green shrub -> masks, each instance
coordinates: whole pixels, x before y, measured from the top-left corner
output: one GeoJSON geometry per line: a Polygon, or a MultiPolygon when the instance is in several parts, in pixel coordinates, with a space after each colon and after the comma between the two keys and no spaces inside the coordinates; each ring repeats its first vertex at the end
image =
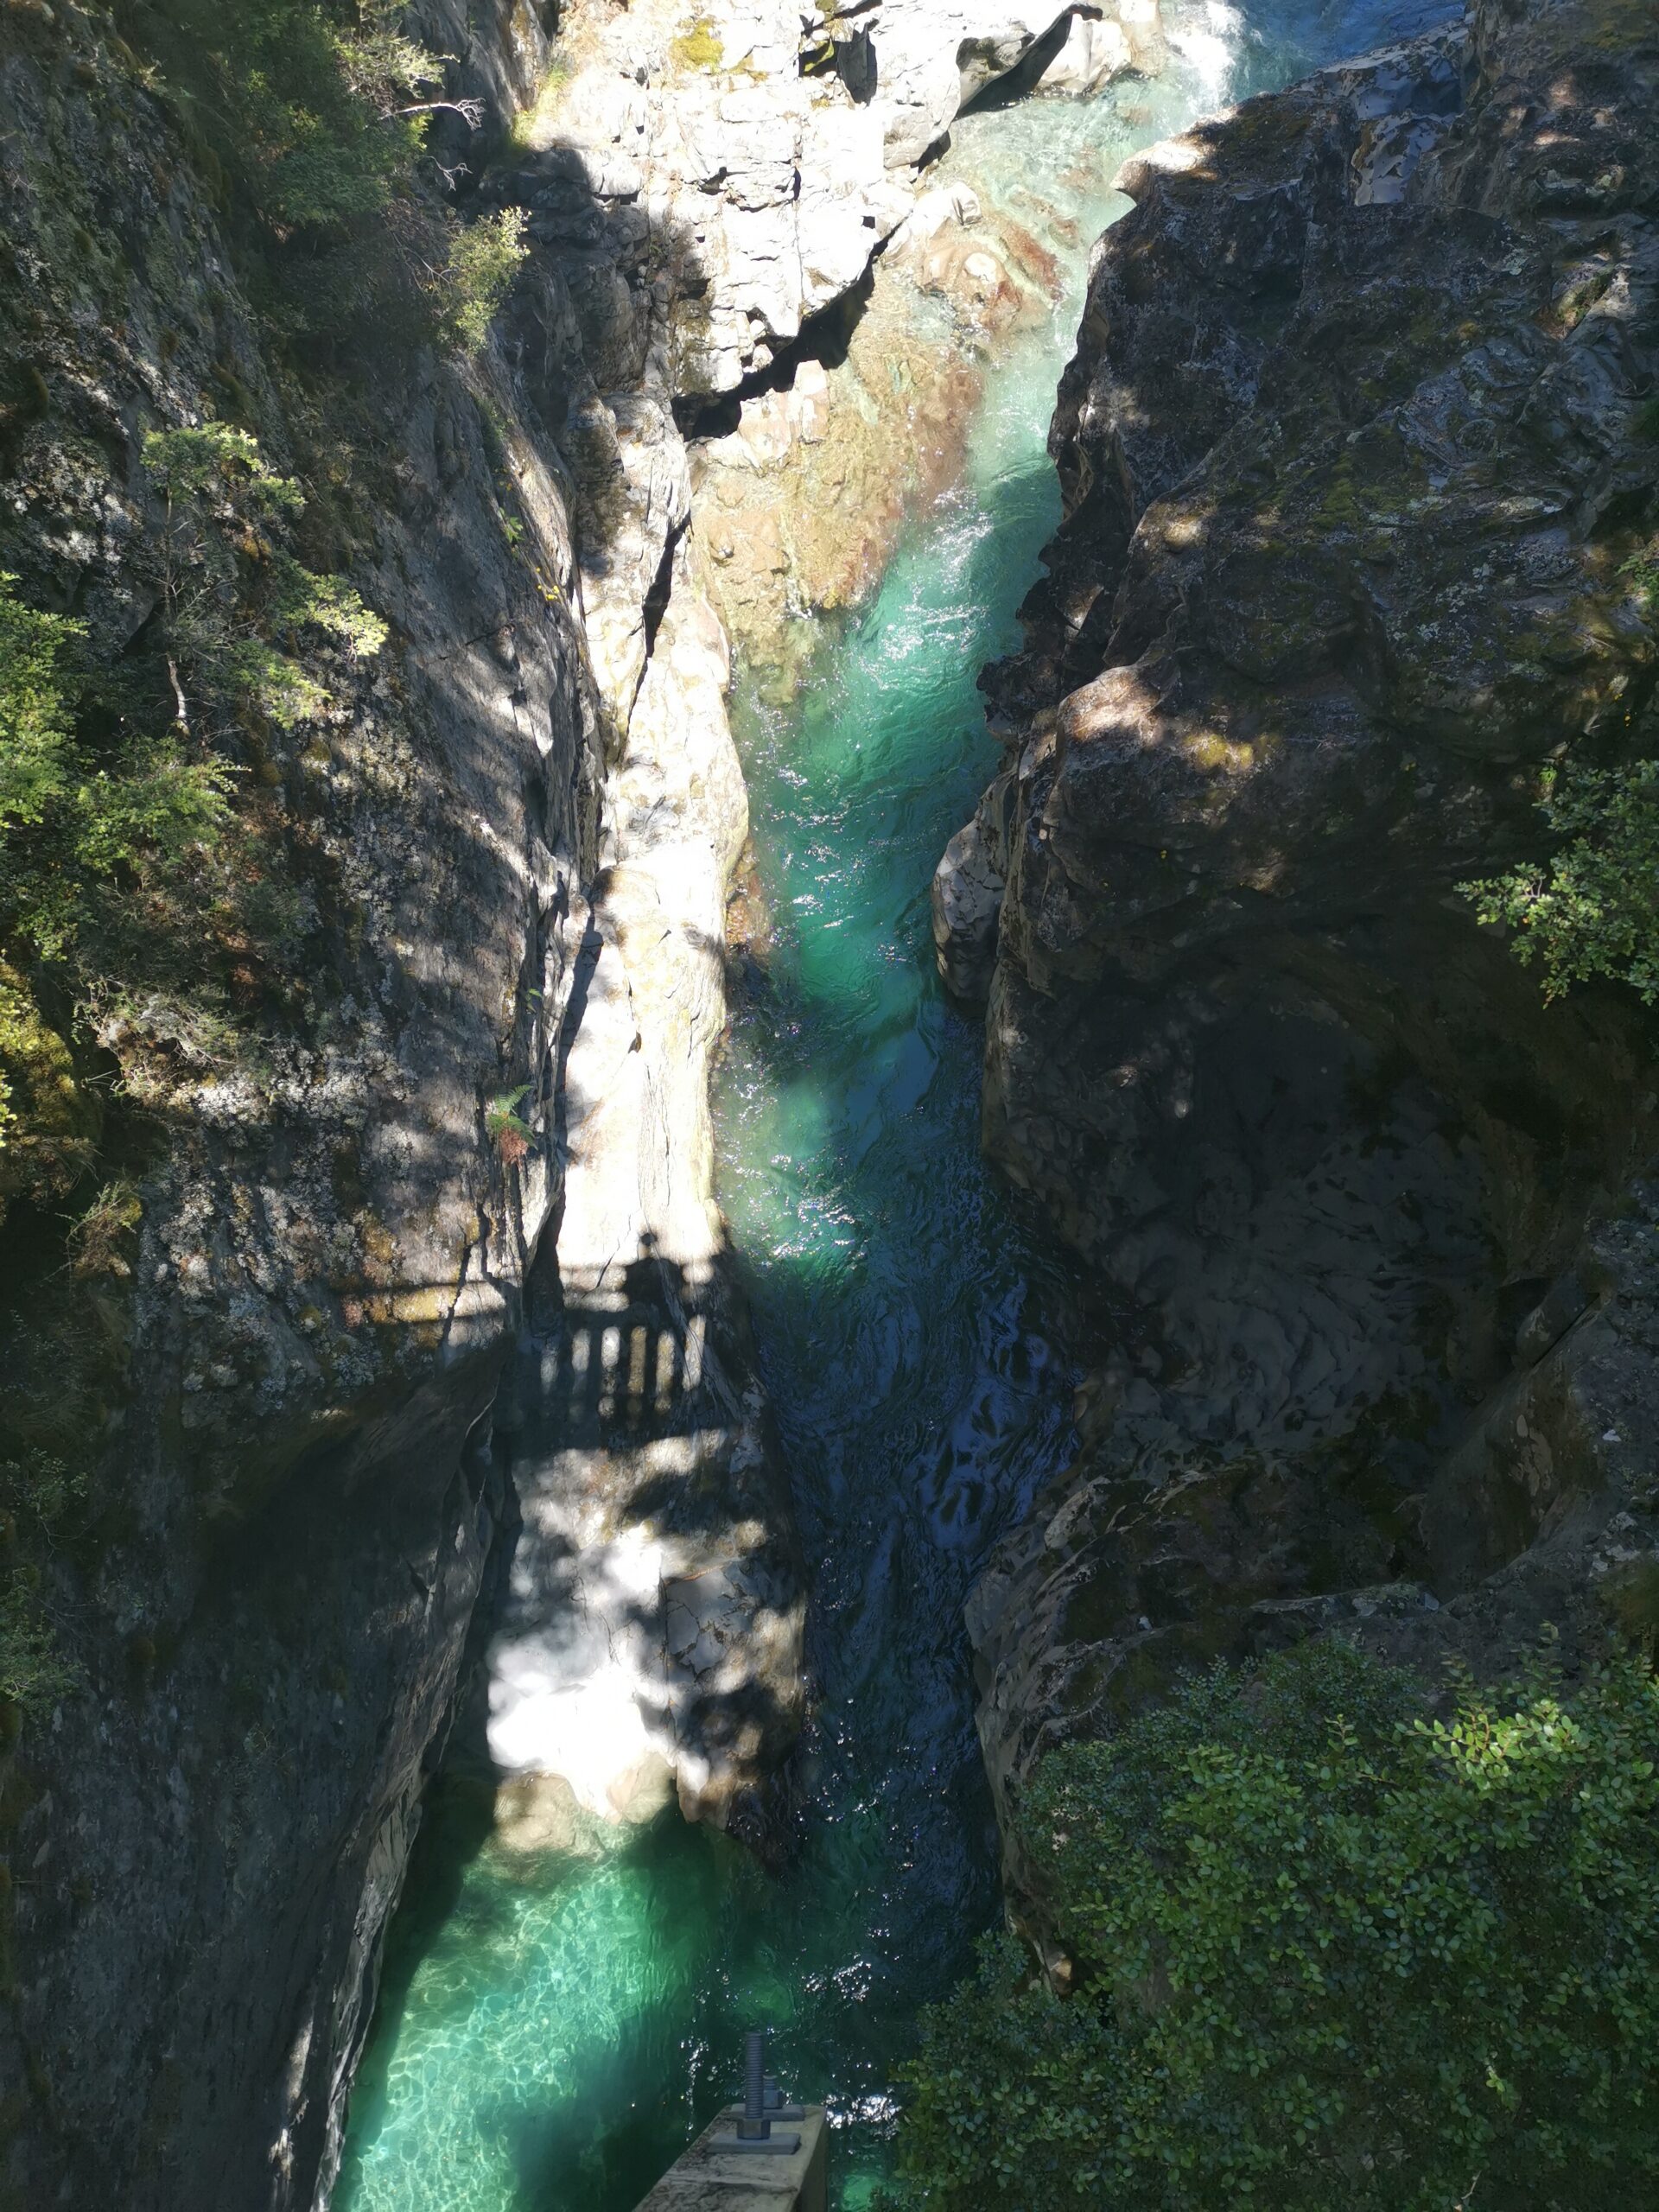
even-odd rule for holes
{"type": "Polygon", "coordinates": [[[1249,1670],[1195,1680],[1110,1742],[1065,1749],[1040,1769],[1020,1823],[1056,1930],[1076,1963],[1076,1994],[1055,1998],[1007,1937],[987,1944],[977,1978],[926,2018],[900,2157],[915,2202],[961,2212],[1208,2212],[1253,2205],[1290,2212],[1446,2212],[1462,2203],[1534,2212],[1659,2201],[1659,1694],[1646,1665],[1621,1658],[1566,1697],[1541,1678],[1490,1699],[1466,1691],[1450,1722],[1426,1721],[1402,1677],[1338,1646],[1312,1646],[1249,1670]]]}
{"type": "Polygon", "coordinates": [[[143,442],[144,464],[163,493],[166,517],[162,538],[164,599],[177,717],[188,728],[191,713],[180,670],[211,703],[249,705],[285,730],[320,716],[333,704],[333,695],[289,650],[310,628],[359,658],[376,657],[386,640],[387,626],[341,578],[315,575],[271,539],[272,527],[301,513],[305,503],[298,485],[269,468],[253,436],[218,423],[149,435],[143,442]]]}
{"type": "Polygon", "coordinates": [[[79,741],[72,709],[85,677],[73,659],[80,626],[27,607],[16,597],[16,578],[0,575],[0,930],[22,938],[31,952],[51,961],[63,958],[80,931],[90,887],[124,868],[137,878],[176,867],[189,849],[212,836],[224,815],[226,779],[223,766],[208,758],[187,758],[175,735],[137,732],[99,756],[79,741]]]}
{"type": "Polygon", "coordinates": [[[94,1096],[79,1080],[67,1040],[43,1019],[29,983],[18,970],[0,959],[0,1223],[3,1223],[11,1200],[60,1196],[73,1187],[93,1158],[102,1119],[94,1096]]]}
{"type": "MultiPolygon", "coordinates": [[[[1607,770],[1572,760],[1543,774],[1540,806],[1549,830],[1560,842],[1548,861],[1460,886],[1484,924],[1501,924],[1513,931],[1515,956],[1524,964],[1540,963],[1546,997],[1555,997],[1573,983],[1600,978],[1629,984],[1648,1005],[1659,999],[1659,761],[1645,760],[1607,770]]],[[[1624,564],[1637,609],[1659,624],[1659,553],[1650,550],[1624,564]]]]}
{"type": "Polygon", "coordinates": [[[0,1464],[0,1704],[22,1714],[43,1713],[79,1683],[80,1669],[65,1649],[45,1598],[41,1557],[54,1549],[84,1502],[86,1484],[49,1455],[35,1452],[23,1459],[0,1464]]]}
{"type": "Polygon", "coordinates": [[[512,1165],[527,1157],[534,1143],[533,1134],[517,1110],[529,1087],[521,1086],[512,1092],[497,1095],[486,1103],[485,1112],[486,1131],[505,1165],[512,1165]]]}
{"type": "Polygon", "coordinates": [[[36,1590],[16,1573],[0,1573],[0,1697],[26,1714],[42,1714],[79,1685],[80,1671],[65,1654],[60,1640],[40,1601],[36,1590]]]}
{"type": "Polygon", "coordinates": [[[467,355],[476,356],[484,347],[493,318],[502,304],[526,255],[525,233],[526,217],[519,210],[509,209],[459,229],[452,241],[445,283],[447,326],[459,346],[467,355]]]}
{"type": "Polygon", "coordinates": [[[161,604],[144,652],[128,656],[118,677],[84,664],[80,626],[24,605],[10,577],[0,577],[0,1218],[10,1198],[60,1196],[92,1161],[100,1116],[81,1068],[87,1023],[131,1024],[137,1007],[145,1033],[192,1060],[219,1057],[234,1038],[220,1004],[226,977],[237,977],[244,1003],[257,993],[259,972],[289,962],[310,912],[276,845],[261,833],[229,756],[264,724],[286,731],[336,709],[330,670],[378,655],[388,629],[342,578],[315,574],[286,550],[281,535],[305,505],[296,483],[271,469],[250,433],[217,423],[149,434],[142,454],[164,513],[157,545],[161,604]]]}
{"type": "Polygon", "coordinates": [[[208,173],[225,176],[242,209],[280,243],[305,232],[341,232],[383,213],[405,181],[421,143],[421,121],[386,112],[412,101],[422,86],[441,74],[440,64],[394,28],[404,10],[382,0],[335,6],[307,0],[126,0],[120,13],[134,43],[160,63],[164,84],[188,130],[212,157],[208,173]]]}
{"type": "Polygon", "coordinates": [[[104,1185],[72,1228],[67,1240],[73,1275],[85,1280],[101,1276],[131,1277],[131,1255],[143,1211],[141,1194],[128,1179],[118,1176],[104,1185]]]}
{"type": "Polygon", "coordinates": [[[1547,861],[1463,886],[1483,923],[1504,925],[1515,932],[1513,950],[1522,964],[1540,963],[1547,997],[1557,997],[1572,983],[1601,978],[1628,983],[1648,1005],[1659,997],[1659,761],[1643,761],[1619,770],[1599,770],[1577,763],[1545,772],[1540,805],[1551,832],[1564,841],[1547,861]]]}
{"type": "Polygon", "coordinates": [[[423,159],[428,105],[442,94],[444,60],[402,32],[403,0],[123,0],[129,39],[150,59],[205,177],[217,181],[253,287],[279,326],[315,359],[366,353],[379,365],[433,338],[476,353],[523,254],[523,219],[512,211],[464,225],[445,204],[437,168],[423,159]]]}
{"type": "Polygon", "coordinates": [[[64,791],[70,726],[64,666],[70,652],[82,633],[79,624],[25,607],[15,597],[16,577],[0,575],[0,828],[38,822],[64,791]]]}

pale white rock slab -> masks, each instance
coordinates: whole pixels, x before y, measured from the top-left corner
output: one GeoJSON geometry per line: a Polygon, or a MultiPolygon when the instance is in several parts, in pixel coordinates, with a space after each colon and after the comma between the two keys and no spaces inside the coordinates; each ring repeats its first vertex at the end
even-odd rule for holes
{"type": "Polygon", "coordinates": [[[607,786],[607,861],[585,914],[563,1050],[564,1205],[556,1237],[556,1284],[539,1284],[510,1424],[522,1524],[489,1668],[489,1749],[505,1776],[557,1777],[584,1811],[606,1821],[647,1818],[671,1789],[687,1814],[727,1822],[753,1798],[793,1738],[803,1710],[803,1586],[763,1396],[751,1373],[715,1189],[709,1065],[725,1022],[723,940],[726,893],[747,833],[747,803],[725,704],[731,664],[724,632],[677,557],[672,587],[607,786]]]}

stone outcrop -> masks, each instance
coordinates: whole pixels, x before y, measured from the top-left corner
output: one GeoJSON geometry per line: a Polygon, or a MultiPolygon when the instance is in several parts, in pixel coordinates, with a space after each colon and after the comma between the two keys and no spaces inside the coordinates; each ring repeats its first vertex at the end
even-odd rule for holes
{"type": "MultiPolygon", "coordinates": [[[[536,111],[519,177],[510,188],[530,209],[533,235],[560,245],[599,387],[633,383],[624,365],[653,332],[663,378],[679,397],[728,392],[771,365],[799,338],[804,323],[844,296],[913,207],[913,173],[967,101],[1037,55],[1042,41],[1068,55],[1071,10],[1027,0],[893,0],[844,16],[810,14],[777,0],[714,0],[692,16],[675,0],[615,8],[594,0],[561,28],[558,84],[536,111]]],[[[1061,88],[1091,91],[1114,75],[1161,65],[1161,43],[1154,0],[1122,0],[1090,22],[1087,66],[1067,60],[1061,88]]]]}
{"type": "Polygon", "coordinates": [[[993,1559],[970,1604],[987,1763],[1002,1805],[1046,1745],[1103,1727],[1173,1671],[1338,1622],[1404,1658],[1504,1664],[1547,1618],[1586,1647],[1610,1617],[1650,1630],[1655,1567],[1651,1192],[1625,1181],[1653,1141],[1650,1057],[1634,1003],[1591,989],[1550,1007],[1456,887],[1540,849],[1539,772],[1571,745],[1605,762],[1655,752],[1659,632],[1628,563],[1659,524],[1659,476],[1646,413],[1659,372],[1659,32],[1639,8],[1480,5],[1469,32],[1447,31],[1246,105],[1131,162],[1120,181],[1136,205],[1103,242],[1052,434],[1065,516],[1026,609],[1027,648],[984,679],[1009,762],[940,865],[934,933],[950,987],[988,998],[984,1142],[1086,1262],[1117,1345],[1079,1396],[1080,1457],[993,1559]]]}
{"type": "Polygon", "coordinates": [[[751,671],[761,671],[769,695],[786,698],[796,688],[822,634],[815,617],[855,607],[879,578],[905,519],[959,476],[984,364],[994,347],[1052,315],[1059,282],[1057,255],[1044,238],[1041,210],[1003,207],[957,175],[923,193],[878,262],[848,332],[823,333],[823,355],[800,358],[787,377],[741,399],[734,428],[698,440],[693,448],[694,518],[690,537],[695,571],[751,671]]]}
{"type": "Polygon", "coordinates": [[[1084,95],[1133,70],[1155,73],[1164,56],[1156,0],[1112,0],[1099,9],[1054,10],[1049,0],[929,0],[919,5],[881,0],[876,8],[828,17],[828,34],[855,57],[839,63],[855,92],[864,95],[880,123],[884,156],[891,166],[918,163],[944,137],[960,108],[998,81],[1022,69],[1030,86],[1084,95]]]}
{"type": "Polygon", "coordinates": [[[791,617],[850,605],[871,582],[908,503],[956,461],[974,380],[970,357],[1053,294],[1053,256],[1009,211],[980,211],[969,192],[918,193],[916,169],[966,101],[1001,79],[1081,96],[1118,75],[1162,67],[1161,32],[1154,0],[1125,0],[1077,26],[1069,10],[988,0],[953,10],[898,0],[842,18],[747,0],[716,0],[695,16],[667,0],[626,8],[595,0],[563,18],[551,73],[483,194],[525,211],[544,290],[521,318],[516,355],[529,394],[573,472],[588,632],[607,691],[622,700],[638,682],[655,592],[696,499],[695,583],[786,690],[803,644],[791,617]],[[878,254],[908,280],[868,285],[878,254]],[[696,432],[689,472],[683,430],[696,432]]]}
{"type": "MultiPolygon", "coordinates": [[[[534,101],[544,80],[554,49],[557,17],[537,0],[412,0],[408,19],[409,31],[451,63],[449,91],[454,97],[480,99],[486,114],[502,119],[534,101]]],[[[460,143],[460,129],[452,133],[460,143]]]]}

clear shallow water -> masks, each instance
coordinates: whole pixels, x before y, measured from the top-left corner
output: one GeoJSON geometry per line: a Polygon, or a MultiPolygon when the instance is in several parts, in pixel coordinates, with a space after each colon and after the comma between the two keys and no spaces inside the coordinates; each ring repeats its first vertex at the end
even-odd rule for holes
{"type": "Polygon", "coordinates": [[[734,2083],[742,2029],[772,2024],[785,2078],[831,2104],[837,2202],[856,2212],[886,2163],[894,2076],[919,2005],[950,1985],[996,1908],[995,1839],[975,1745],[960,1605],[986,1549],[1067,1451],[1071,1374],[1053,1338],[1061,1288],[976,1153],[979,1033],[945,1005],[932,978],[926,894],[934,861],[995,766],[973,684],[979,666],[1015,641],[1014,613],[1058,513],[1045,443],[1056,379],[1072,344],[1087,246],[1116,211],[1108,181],[1122,155],[1206,110],[1434,21],[1440,8],[1299,6],[1238,11],[1212,4],[1172,12],[1176,63],[1166,79],[1080,108],[1042,102],[963,119],[945,164],[1032,222],[1031,196],[1057,210],[1070,286],[1050,328],[1008,349],[989,372],[961,480],[907,530],[871,603],[822,637],[800,701],[781,711],[743,680],[736,705],[760,872],[777,926],[767,978],[738,1006],[720,1096],[723,1199],[748,1279],[763,1368],[780,1421],[814,1592],[809,1650],[818,1688],[802,1853],[775,1878],[722,1838],[669,1820],[619,1847],[514,1860],[486,1841],[461,1802],[429,1820],[392,1939],[378,2024],[355,2093],[337,2206],[359,2212],[628,2212],[734,2083]]]}

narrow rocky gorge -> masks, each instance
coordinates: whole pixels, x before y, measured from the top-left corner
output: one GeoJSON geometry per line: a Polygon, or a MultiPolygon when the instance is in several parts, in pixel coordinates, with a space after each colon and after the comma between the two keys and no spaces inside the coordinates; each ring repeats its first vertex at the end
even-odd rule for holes
{"type": "Polygon", "coordinates": [[[1551,1004],[1458,887],[1541,846],[1539,773],[1572,745],[1609,764],[1653,752],[1656,639],[1636,569],[1659,502],[1650,406],[1659,361],[1659,35],[1639,9],[1484,3],[1461,25],[1257,99],[1133,161],[1119,181],[1136,206],[1103,239],[1051,437],[1066,513],[1024,610],[1025,649],[983,678],[1007,763],[939,865],[934,933],[946,982],[986,1006],[984,1142],[1077,1255],[1114,1347],[1079,1393],[1080,1454],[993,1556],[969,1605],[986,1764],[1004,1814],[1046,1748],[1110,1728],[1182,1669],[1249,1656],[1330,1628],[1438,1678],[1446,1659],[1501,1671],[1552,1627],[1578,1664],[1614,1626],[1650,1636],[1658,1557],[1651,1036],[1632,995],[1586,988],[1551,1004]]]}
{"type": "MultiPolygon", "coordinates": [[[[728,709],[734,640],[779,700],[810,677],[812,617],[857,606],[915,510],[960,470],[982,363],[1052,315],[1061,286],[1041,217],[939,165],[963,107],[984,96],[1086,95],[1164,66],[1157,0],[880,0],[837,10],[763,0],[416,0],[408,26],[438,55],[423,190],[527,249],[488,334],[469,350],[382,333],[379,370],[346,386],[347,299],[277,344],[196,116],[141,50],[143,10],[17,0],[0,13],[0,575],[84,629],[89,689],[111,696],[201,563],[149,456],[154,433],[224,428],[294,484],[257,526],[213,492],[244,569],[345,579],[383,629],[315,622],[293,650],[300,710],[238,717],[232,782],[284,869],[285,953],[245,947],[222,1022],[161,991],[99,1001],[80,1044],[48,974],[29,1058],[4,1025],[22,993],[0,948],[0,1109],[20,1096],[71,1160],[118,1132],[106,1227],[68,1233],[0,1147],[1,1217],[16,1270],[0,1315],[0,1476],[31,1454],[76,1498],[73,1541],[27,1532],[0,1496],[0,1571],[26,1573],[74,1678],[36,1706],[0,1700],[0,2205],[324,2206],[426,1790],[441,1766],[486,1778],[499,1849],[530,1855],[677,1807],[772,1858],[786,1842],[807,1706],[804,1554],[715,1179],[709,1091],[734,976],[764,968],[767,930],[728,709]]],[[[1540,776],[1571,745],[1608,766],[1659,752],[1659,632],[1634,563],[1659,528],[1659,29],[1642,0],[1478,0],[1470,19],[1201,123],[1124,169],[1133,210],[1101,240],[1050,443],[1065,505],[1015,653],[982,682],[1006,761],[933,880],[934,942],[948,989],[985,1015],[984,1146],[1065,1250],[1092,1344],[1071,1463],[990,1554],[967,1605],[984,1760],[1002,1827],[1045,1751],[1109,1729],[1181,1670],[1335,1630],[1408,1667],[1503,1669],[1549,1627],[1577,1665],[1605,1630],[1659,1631],[1659,1215],[1651,1024],[1630,993],[1594,984],[1550,1002],[1460,887],[1541,849],[1540,776]]],[[[1041,1885],[1008,1843],[1009,1902],[1041,1938],[1041,1885]]],[[[940,1446],[941,1492],[984,1434],[940,1446]]]]}
{"type": "MultiPolygon", "coordinates": [[[[537,252],[506,343],[531,405],[569,467],[585,632],[599,692],[621,747],[607,779],[600,858],[557,1099],[568,1168],[556,1247],[559,1287],[496,1424],[545,1456],[516,1468],[524,1516],[493,1673],[490,1749],[498,1769],[546,1782],[556,1802],[522,1829],[543,1837],[569,1793],[589,1813],[652,1813],[673,1780],[682,1807],[765,1834],[764,1789],[800,1726],[802,1591],[766,1413],[748,1364],[714,1190],[708,1070],[723,1025],[727,904],[747,840],[747,803],[725,710],[731,663],[722,615],[738,620],[752,648],[777,644],[780,614],[853,600],[874,575],[913,486],[883,454],[824,508],[803,464],[832,429],[834,386],[803,337],[861,287],[880,248],[906,251],[977,211],[917,197],[912,173],[965,99],[1023,61],[1051,22],[876,15],[849,43],[788,10],[713,10],[688,27],[677,7],[580,13],[561,26],[561,69],[537,101],[520,154],[486,181],[485,198],[523,206],[537,252]],[[760,590],[726,591],[715,512],[728,450],[752,462],[759,451],[799,515],[817,505],[832,578],[807,559],[762,568],[760,590]],[[686,435],[728,394],[736,395],[736,431],[692,453],[686,435]],[[621,1452],[580,1440],[593,1420],[624,1431],[621,1452]]],[[[1158,64],[1156,14],[1130,6],[1090,24],[1083,46],[1051,37],[1040,59],[1056,90],[1092,91],[1116,72],[1158,64]]],[[[974,307],[971,251],[922,275],[974,307]]],[[[1025,295],[994,254],[988,290],[1007,320],[1025,295]]],[[[766,544],[741,516],[724,543],[766,544]]]]}
{"type": "MultiPolygon", "coordinates": [[[[145,1140],[126,1236],[84,1292],[90,1350],[67,1363],[23,1302],[7,1319],[8,1407],[26,1438],[71,1436],[97,1503],[86,1542],[49,1562],[50,1602],[79,1686],[8,1732],[0,1764],[6,1859],[5,2183],[14,2202],[299,2205],[327,2200],[384,1936],[468,1657],[481,1661],[505,1819],[532,1836],[581,1817],[643,1819],[664,1800],[765,1841],[772,1781],[802,1714],[800,1562],[713,1189],[707,1077],[723,1024],[728,894],[745,842],[743,786],[726,718],[728,645],[700,581],[686,429],[733,394],[741,430],[757,378],[783,386],[804,328],[861,283],[876,250],[916,217],[916,172],[963,101],[1016,67],[1066,90],[1157,61],[1154,11],[880,7],[842,21],[756,9],[591,10],[553,27],[534,8],[432,0],[416,24],[450,60],[449,99],[478,105],[434,124],[435,158],[453,179],[493,144],[470,204],[524,212],[532,252],[491,345],[469,365],[424,353],[389,373],[326,487],[307,484],[308,556],[349,576],[390,632],[384,648],[306,647],[326,713],[248,723],[243,773],[302,865],[303,963],[241,1058],[156,1001],[100,1016],[103,1065],[143,1109],[145,1140]]],[[[232,418],[278,468],[306,442],[225,236],[218,186],[176,105],[99,10],[14,7],[0,26],[10,359],[3,561],[35,603],[74,612],[98,665],[118,665],[168,592],[169,513],[143,461],[147,433],[232,418]]],[[[957,204],[914,226],[919,246],[969,213],[957,204]]],[[[966,295],[1002,289],[996,266],[964,271],[966,295]]]]}

